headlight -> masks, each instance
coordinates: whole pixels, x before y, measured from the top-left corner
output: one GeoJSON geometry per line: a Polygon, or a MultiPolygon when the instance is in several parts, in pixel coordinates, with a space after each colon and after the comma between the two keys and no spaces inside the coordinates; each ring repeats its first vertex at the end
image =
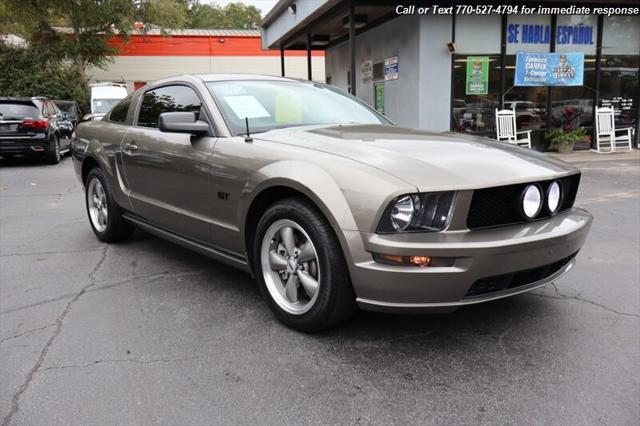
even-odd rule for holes
{"type": "Polygon", "coordinates": [[[522,211],[526,219],[532,219],[536,217],[540,211],[542,207],[542,196],[540,188],[536,185],[532,184],[527,186],[524,190],[522,194],[522,211]]]}
{"type": "Polygon", "coordinates": [[[547,191],[547,206],[550,213],[556,213],[560,205],[561,199],[561,192],[562,194],[560,183],[559,181],[552,182],[547,191]]]}
{"type": "Polygon", "coordinates": [[[455,192],[450,191],[448,192],[440,192],[403,195],[393,200],[384,212],[376,232],[381,233],[408,232],[425,231],[430,232],[439,231],[445,228],[448,222],[455,192]]]}
{"type": "Polygon", "coordinates": [[[409,227],[416,212],[416,207],[412,196],[403,196],[397,200],[392,206],[390,217],[393,228],[397,231],[404,231],[409,227]]]}

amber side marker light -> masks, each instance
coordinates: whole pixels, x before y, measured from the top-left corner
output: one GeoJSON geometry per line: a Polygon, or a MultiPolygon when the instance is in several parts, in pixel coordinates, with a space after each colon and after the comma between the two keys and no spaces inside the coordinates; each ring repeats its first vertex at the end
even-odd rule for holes
{"type": "Polygon", "coordinates": [[[373,257],[376,262],[400,266],[432,267],[448,267],[453,266],[456,258],[446,257],[414,256],[389,255],[385,254],[374,254],[373,257]]]}

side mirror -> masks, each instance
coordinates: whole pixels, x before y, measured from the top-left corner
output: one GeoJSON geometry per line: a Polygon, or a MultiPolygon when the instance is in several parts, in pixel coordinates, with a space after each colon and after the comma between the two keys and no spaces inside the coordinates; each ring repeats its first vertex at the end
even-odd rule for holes
{"type": "Polygon", "coordinates": [[[206,134],[209,130],[209,124],[200,120],[196,120],[196,114],[193,112],[168,112],[160,114],[159,119],[159,129],[163,132],[188,133],[198,135],[206,134]]]}

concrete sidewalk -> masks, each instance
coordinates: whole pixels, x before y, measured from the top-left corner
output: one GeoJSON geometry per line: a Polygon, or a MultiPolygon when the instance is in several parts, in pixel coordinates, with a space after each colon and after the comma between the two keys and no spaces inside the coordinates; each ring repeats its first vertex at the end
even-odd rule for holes
{"type": "Polygon", "coordinates": [[[640,150],[632,149],[632,151],[623,151],[612,153],[597,153],[589,150],[583,151],[577,151],[567,154],[560,154],[556,152],[549,152],[549,154],[566,162],[571,163],[581,162],[598,161],[625,160],[640,160],[640,150]]]}

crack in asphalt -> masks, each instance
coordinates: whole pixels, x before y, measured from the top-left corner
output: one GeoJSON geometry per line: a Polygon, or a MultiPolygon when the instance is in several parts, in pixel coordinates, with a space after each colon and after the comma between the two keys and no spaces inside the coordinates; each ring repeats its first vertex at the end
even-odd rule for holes
{"type": "Polygon", "coordinates": [[[104,250],[100,248],[94,248],[96,249],[80,250],[66,250],[50,251],[38,252],[16,253],[0,254],[0,258],[3,257],[28,256],[52,255],[62,254],[85,253],[89,253],[96,252],[104,250]]]}
{"type": "Polygon", "coordinates": [[[28,330],[0,340],[0,344],[29,334],[49,328],[55,325],[55,323],[53,323],[44,326],[28,330]]]}
{"type": "Polygon", "coordinates": [[[555,283],[551,283],[551,286],[554,288],[555,292],[558,296],[555,296],[537,293],[524,293],[533,296],[554,299],[560,300],[564,300],[573,299],[599,307],[617,315],[630,317],[640,319],[640,315],[616,310],[605,305],[601,303],[580,297],[581,292],[574,296],[567,295],[560,292],[557,287],[555,283]]]}
{"type": "Polygon", "coordinates": [[[143,365],[159,363],[167,363],[196,360],[202,358],[199,356],[192,356],[188,357],[169,359],[154,359],[144,360],[128,358],[122,359],[99,359],[87,364],[53,366],[38,370],[40,373],[45,371],[78,368],[86,368],[100,364],[113,363],[133,363],[143,365]]]}
{"type": "MultiPolygon", "coordinates": [[[[93,284],[97,285],[105,283],[110,283],[105,285],[101,285],[93,289],[87,289],[87,292],[102,291],[138,280],[148,280],[152,281],[159,278],[168,277],[176,277],[200,274],[207,271],[188,271],[171,273],[167,271],[162,271],[164,272],[138,276],[133,276],[120,280],[112,282],[105,280],[97,281],[93,284]]],[[[66,299],[73,296],[73,294],[68,293],[57,297],[43,300],[26,305],[20,306],[2,311],[0,311],[0,315],[5,315],[26,309],[28,309],[66,299]]]]}
{"type": "Polygon", "coordinates": [[[89,283],[85,286],[70,299],[61,314],[56,318],[55,325],[55,331],[46,343],[41,352],[35,364],[26,376],[25,380],[13,397],[11,401],[11,408],[8,414],[2,419],[2,426],[8,426],[12,418],[19,410],[19,404],[20,398],[28,388],[34,377],[41,367],[51,347],[56,339],[61,333],[64,319],[70,311],[74,303],[92,286],[96,284],[96,279],[95,275],[106,260],[109,246],[105,245],[100,258],[93,270],[88,274],[89,283]]]}

